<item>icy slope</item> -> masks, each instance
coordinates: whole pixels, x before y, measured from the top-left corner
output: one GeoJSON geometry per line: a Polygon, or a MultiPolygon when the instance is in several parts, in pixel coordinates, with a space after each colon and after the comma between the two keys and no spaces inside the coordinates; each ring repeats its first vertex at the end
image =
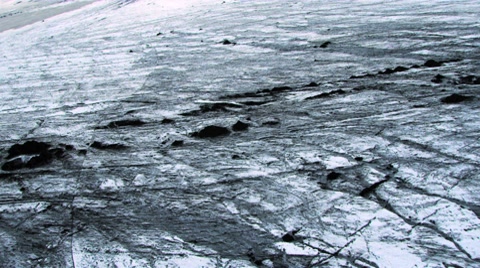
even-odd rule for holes
{"type": "Polygon", "coordinates": [[[418,267],[478,267],[480,260],[480,185],[479,181],[480,143],[479,82],[480,4],[470,1],[218,1],[180,1],[179,7],[155,1],[99,1],[30,25],[0,32],[0,140],[0,173],[0,263],[10,267],[418,267]]]}

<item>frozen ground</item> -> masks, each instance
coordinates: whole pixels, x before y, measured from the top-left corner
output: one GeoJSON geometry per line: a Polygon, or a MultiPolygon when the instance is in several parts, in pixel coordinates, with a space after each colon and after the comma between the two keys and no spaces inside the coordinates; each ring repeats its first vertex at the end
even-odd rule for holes
{"type": "MultiPolygon", "coordinates": [[[[14,10],[37,12],[66,5],[72,8],[53,17],[38,12],[34,24],[6,26],[0,34],[0,162],[0,263],[7,267],[479,267],[480,263],[480,135],[479,90],[480,4],[475,1],[245,1],[197,0],[163,4],[156,0],[55,3],[40,7],[35,2],[14,10]]],[[[7,0],[2,12],[16,6],[7,0]]],[[[15,24],[14,14],[1,20],[15,24]]]]}

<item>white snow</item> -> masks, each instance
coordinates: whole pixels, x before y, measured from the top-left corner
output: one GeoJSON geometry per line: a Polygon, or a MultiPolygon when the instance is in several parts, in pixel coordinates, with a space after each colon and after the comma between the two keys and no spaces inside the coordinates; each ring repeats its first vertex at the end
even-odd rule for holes
{"type": "Polygon", "coordinates": [[[356,164],[356,163],[353,162],[344,157],[338,156],[330,156],[326,159],[322,160],[323,164],[325,165],[327,170],[330,170],[342,167],[350,167],[356,164]]]}
{"type": "Polygon", "coordinates": [[[417,256],[412,253],[413,250],[404,246],[400,246],[392,245],[387,242],[369,242],[368,245],[370,251],[375,253],[376,263],[385,268],[398,267],[412,268],[415,267],[423,267],[423,263],[421,258],[417,256]]]}
{"type": "Polygon", "coordinates": [[[224,205],[230,213],[234,214],[238,214],[239,212],[235,204],[231,201],[224,201],[223,203],[224,205]]]}
{"type": "Polygon", "coordinates": [[[292,243],[283,242],[279,242],[275,244],[276,247],[282,251],[285,250],[285,253],[291,255],[301,255],[314,256],[320,253],[316,250],[310,247],[303,245],[299,245],[292,243]]]}
{"type": "Polygon", "coordinates": [[[180,257],[182,256],[174,257],[171,258],[167,261],[158,261],[156,262],[154,267],[163,268],[167,267],[176,268],[183,268],[185,267],[198,268],[215,267],[215,263],[209,258],[205,257],[201,257],[193,255],[191,255],[187,257],[180,257]]]}
{"type": "Polygon", "coordinates": [[[51,203],[45,202],[28,202],[24,203],[8,204],[0,205],[0,213],[4,213],[4,212],[8,213],[17,212],[27,212],[38,213],[45,210],[50,204],[51,203]]]}
{"type": "Polygon", "coordinates": [[[120,188],[124,187],[124,181],[121,179],[112,179],[108,178],[104,180],[99,187],[100,189],[105,190],[112,191],[116,191],[120,188]]]}

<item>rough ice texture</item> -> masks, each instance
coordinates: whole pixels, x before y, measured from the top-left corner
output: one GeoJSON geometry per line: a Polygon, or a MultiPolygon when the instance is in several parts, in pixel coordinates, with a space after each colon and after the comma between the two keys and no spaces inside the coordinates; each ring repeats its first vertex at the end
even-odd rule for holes
{"type": "Polygon", "coordinates": [[[26,160],[39,156],[41,151],[22,151],[8,160],[9,150],[30,141],[49,143],[53,158],[35,167],[0,172],[0,263],[6,267],[462,267],[480,267],[480,134],[479,91],[480,4],[475,1],[412,0],[406,1],[271,1],[148,1],[78,1],[62,3],[51,1],[17,4],[7,0],[0,15],[0,99],[0,165],[13,159],[26,160]],[[191,134],[208,126],[220,126],[229,134],[205,138],[191,134]],[[239,120],[249,127],[235,132],[239,120]],[[27,25],[22,14],[37,22],[27,25]],[[445,101],[450,95],[463,101],[445,101]],[[289,243],[281,239],[290,232],[289,243]]]}

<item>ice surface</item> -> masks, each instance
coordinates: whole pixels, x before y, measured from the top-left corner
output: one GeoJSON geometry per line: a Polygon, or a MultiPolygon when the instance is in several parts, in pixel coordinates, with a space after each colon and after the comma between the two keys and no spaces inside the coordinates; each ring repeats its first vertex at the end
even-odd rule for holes
{"type": "MultiPolygon", "coordinates": [[[[479,3],[472,1],[419,0],[397,1],[266,1],[215,0],[173,1],[7,1],[0,4],[0,140],[0,165],[5,165],[11,147],[32,139],[52,144],[39,166],[0,171],[0,264],[9,267],[259,267],[478,267],[480,258],[479,107],[478,83],[479,3]],[[228,136],[201,139],[194,135],[195,131],[213,124],[232,130],[228,136]],[[454,93],[471,97],[455,105],[442,103],[441,99],[454,93]],[[232,131],[233,126],[238,120],[249,125],[245,131],[232,131]],[[426,67],[426,60],[437,60],[439,67],[426,67]],[[292,231],[298,231],[288,243],[282,237],[292,231]],[[113,146],[91,148],[94,141],[113,146]],[[131,122],[118,127],[114,122],[131,122]],[[442,74],[442,82],[432,79],[442,74]]],[[[39,155],[21,154],[24,163],[39,155]]]]}

